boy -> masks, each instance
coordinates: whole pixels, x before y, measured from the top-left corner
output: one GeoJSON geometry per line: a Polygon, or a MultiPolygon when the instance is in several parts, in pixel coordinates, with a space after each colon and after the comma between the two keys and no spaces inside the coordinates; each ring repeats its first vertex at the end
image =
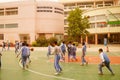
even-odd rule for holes
{"type": "Polygon", "coordinates": [[[76,51],[77,49],[74,43],[73,42],[72,51],[72,60],[75,59],[73,60],[77,61],[76,55],[76,51]]]}
{"type": "Polygon", "coordinates": [[[99,75],[103,75],[102,68],[102,67],[106,66],[113,76],[114,74],[110,66],[110,61],[106,54],[104,53],[102,48],[100,48],[99,50],[100,60],[101,58],[101,63],[99,65],[99,75]]]}
{"type": "Polygon", "coordinates": [[[87,48],[85,44],[85,42],[83,42],[82,45],[82,54],[81,58],[82,62],[81,67],[82,65],[83,67],[85,62],[87,66],[88,62],[84,59],[86,58],[84,58],[86,54],[86,50],[87,48]]]}
{"type": "Polygon", "coordinates": [[[68,47],[67,45],[68,57],[68,63],[70,61],[71,51],[72,46],[72,42],[69,42],[68,47]]]}
{"type": "Polygon", "coordinates": [[[50,43],[49,42],[48,49],[47,56],[49,60],[49,58],[50,54],[51,56],[52,47],[50,43]]]}
{"type": "Polygon", "coordinates": [[[0,52],[0,70],[1,68],[1,60],[2,52],[0,52]]]}
{"type": "Polygon", "coordinates": [[[56,72],[55,74],[58,75],[62,70],[62,69],[59,64],[60,59],[60,55],[61,51],[59,46],[57,46],[57,42],[56,40],[53,44],[54,48],[54,50],[53,54],[55,55],[54,60],[54,65],[56,72]]]}
{"type": "Polygon", "coordinates": [[[26,43],[23,43],[22,46],[20,53],[17,55],[17,57],[21,54],[22,61],[23,69],[25,69],[25,67],[28,67],[26,64],[29,53],[28,48],[26,45],[26,43]]]}
{"type": "Polygon", "coordinates": [[[60,46],[61,50],[63,54],[64,55],[61,55],[62,60],[65,61],[65,59],[66,47],[64,40],[60,46]]]}

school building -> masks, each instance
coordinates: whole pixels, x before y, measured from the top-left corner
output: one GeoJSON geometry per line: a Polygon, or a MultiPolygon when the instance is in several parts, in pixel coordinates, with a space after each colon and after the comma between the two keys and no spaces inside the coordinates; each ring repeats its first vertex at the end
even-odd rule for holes
{"type": "Polygon", "coordinates": [[[0,42],[9,40],[10,42],[14,43],[16,40],[21,41],[27,41],[28,43],[32,43],[37,38],[41,36],[45,36],[47,38],[54,37],[58,37],[56,38],[62,39],[64,32],[64,7],[61,3],[48,1],[27,0],[22,0],[20,1],[10,2],[0,3],[0,42]]]}
{"type": "MultiPolygon", "coordinates": [[[[105,38],[109,39],[109,42],[112,43],[120,43],[120,0],[60,0],[60,1],[64,6],[64,28],[65,32],[64,35],[67,36],[66,30],[68,29],[68,24],[67,20],[68,14],[71,10],[73,10],[77,7],[79,7],[82,11],[83,9],[83,17],[85,16],[89,16],[88,17],[90,23],[90,27],[91,28],[87,29],[90,33],[87,37],[87,34],[85,40],[88,44],[103,44],[105,38]]],[[[81,42],[83,41],[83,38],[80,38],[81,42]]]]}

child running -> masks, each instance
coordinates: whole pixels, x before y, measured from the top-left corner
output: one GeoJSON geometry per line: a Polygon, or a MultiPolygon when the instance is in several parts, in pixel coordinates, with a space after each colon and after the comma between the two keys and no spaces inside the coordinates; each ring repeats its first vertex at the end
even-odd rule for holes
{"type": "Polygon", "coordinates": [[[56,71],[55,75],[58,75],[62,70],[62,69],[59,64],[61,51],[59,45],[58,47],[57,42],[56,40],[53,44],[54,48],[53,54],[55,55],[54,60],[54,66],[56,71]]]}
{"type": "Polygon", "coordinates": [[[99,75],[103,75],[102,67],[106,66],[113,76],[114,74],[110,66],[110,61],[106,54],[104,53],[102,48],[100,48],[99,50],[100,60],[101,58],[101,63],[99,65],[99,75]]]}
{"type": "Polygon", "coordinates": [[[21,54],[22,61],[23,69],[25,69],[25,67],[28,67],[26,64],[29,53],[28,54],[29,50],[28,52],[28,47],[27,47],[25,42],[24,44],[23,42],[22,47],[20,51],[20,53],[18,53],[17,57],[21,54]]]}

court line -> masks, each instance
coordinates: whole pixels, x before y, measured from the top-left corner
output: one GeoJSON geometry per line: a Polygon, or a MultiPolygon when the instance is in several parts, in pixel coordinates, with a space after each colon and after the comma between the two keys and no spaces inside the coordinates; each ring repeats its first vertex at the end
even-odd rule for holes
{"type": "MultiPolygon", "coordinates": [[[[76,80],[74,79],[62,77],[59,77],[55,76],[42,73],[29,69],[25,69],[28,71],[42,76],[53,78],[64,80],[76,80]]],[[[22,66],[19,61],[19,65],[22,69],[22,66]]]]}

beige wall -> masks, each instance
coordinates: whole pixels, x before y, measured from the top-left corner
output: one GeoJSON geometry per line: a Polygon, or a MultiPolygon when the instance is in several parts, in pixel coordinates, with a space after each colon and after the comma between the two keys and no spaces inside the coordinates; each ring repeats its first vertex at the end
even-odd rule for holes
{"type": "MultiPolygon", "coordinates": [[[[54,9],[50,9],[51,10],[54,12],[39,12],[37,14],[37,18],[36,16],[37,22],[37,31],[35,32],[40,33],[59,33],[63,34],[64,32],[64,26],[63,28],[64,24],[64,15],[63,14],[55,13],[54,11],[56,10],[53,8],[57,7],[58,8],[63,9],[64,7],[64,6],[55,2],[50,2],[52,3],[48,2],[41,2],[43,3],[40,2],[36,5],[40,7],[41,6],[46,6],[51,7],[54,9]]],[[[49,9],[45,9],[45,10],[49,10],[49,9]]]]}
{"type": "MultiPolygon", "coordinates": [[[[23,34],[29,34],[30,38],[30,42],[31,44],[34,40],[35,42],[35,37],[37,34],[38,33],[52,34],[57,33],[63,34],[64,32],[64,19],[63,15],[56,13],[52,12],[54,13],[50,13],[44,12],[46,13],[39,12],[38,13],[36,9],[38,5],[39,6],[49,6],[61,8],[63,9],[64,8],[62,4],[54,2],[40,2],[42,1],[35,2],[31,0],[32,1],[27,1],[27,0],[25,1],[10,2],[4,3],[0,3],[0,8],[7,8],[14,7],[18,7],[18,15],[0,16],[0,24],[19,23],[18,24],[18,28],[2,29],[0,29],[0,34],[4,34],[4,40],[10,40],[12,42],[16,41],[14,40],[19,40],[20,42],[20,36],[18,35],[23,34]]],[[[2,39],[1,41],[3,41],[2,39]]]]}

